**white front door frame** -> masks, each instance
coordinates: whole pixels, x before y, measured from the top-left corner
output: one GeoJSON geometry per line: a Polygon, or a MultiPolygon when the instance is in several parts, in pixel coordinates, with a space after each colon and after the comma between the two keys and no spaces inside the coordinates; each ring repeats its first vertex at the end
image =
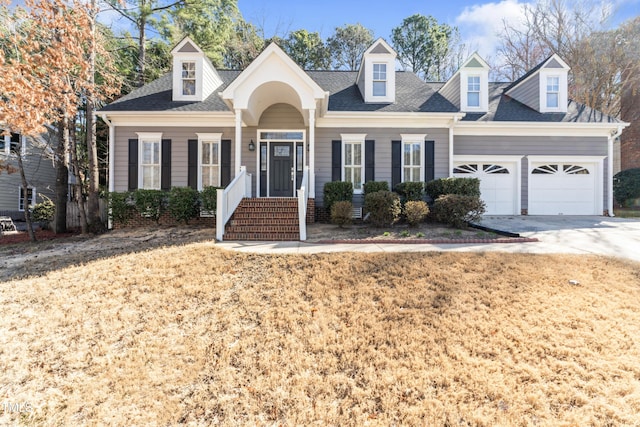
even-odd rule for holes
{"type": "MultiPolygon", "coordinates": [[[[302,142],[303,146],[303,167],[309,164],[310,148],[307,142],[306,133],[306,129],[256,129],[256,136],[256,197],[264,197],[260,195],[261,177],[261,144],[265,142],[267,147],[266,154],[266,181],[266,197],[270,197],[270,185],[269,181],[270,171],[270,153],[271,143],[284,142],[292,143],[294,153],[293,156],[293,164],[294,170],[297,166],[297,151],[296,147],[298,142],[302,142]],[[271,139],[267,138],[261,138],[261,134],[266,132],[291,133],[302,133],[302,139],[297,139],[275,138],[271,139]],[[305,151],[308,155],[304,155],[305,151]]],[[[295,197],[297,188],[297,173],[294,173],[293,182],[293,191],[291,197],[295,197]]]]}

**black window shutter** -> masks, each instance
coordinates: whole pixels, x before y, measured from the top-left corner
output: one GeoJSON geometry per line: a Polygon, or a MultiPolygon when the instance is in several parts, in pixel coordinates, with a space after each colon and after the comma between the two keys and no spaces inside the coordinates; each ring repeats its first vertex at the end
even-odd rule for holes
{"type": "Polygon", "coordinates": [[[332,140],[332,181],[342,181],[342,140],[332,140]]]}
{"type": "Polygon", "coordinates": [[[221,186],[226,187],[231,181],[231,140],[221,140],[221,186]]]}
{"type": "Polygon", "coordinates": [[[163,139],[161,142],[161,152],[162,150],[161,159],[161,189],[165,191],[169,190],[171,186],[171,139],[163,139]]]}
{"type": "Polygon", "coordinates": [[[392,181],[391,186],[393,190],[401,181],[401,168],[402,166],[401,161],[402,149],[402,145],[401,141],[392,141],[392,145],[391,149],[392,159],[391,175],[392,181]]]}
{"type": "Polygon", "coordinates": [[[198,139],[189,139],[188,142],[188,186],[193,189],[197,189],[197,182],[198,172],[197,168],[198,162],[198,139]]]}
{"type": "Polygon", "coordinates": [[[138,139],[129,139],[128,142],[129,145],[128,150],[128,190],[131,191],[136,190],[138,186],[138,139]]]}
{"type": "Polygon", "coordinates": [[[375,140],[365,140],[365,182],[371,181],[375,180],[375,140]]]}
{"type": "Polygon", "coordinates": [[[433,180],[435,177],[435,158],[434,149],[435,141],[425,141],[425,181],[427,182],[433,180]]]}

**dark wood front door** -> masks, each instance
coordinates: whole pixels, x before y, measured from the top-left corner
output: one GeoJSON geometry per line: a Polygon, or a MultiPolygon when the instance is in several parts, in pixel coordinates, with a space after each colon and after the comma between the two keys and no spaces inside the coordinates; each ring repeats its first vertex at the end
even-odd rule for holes
{"type": "Polygon", "coordinates": [[[293,143],[287,142],[273,142],[270,144],[269,191],[271,197],[293,197],[293,176],[292,172],[293,164],[293,143]]]}

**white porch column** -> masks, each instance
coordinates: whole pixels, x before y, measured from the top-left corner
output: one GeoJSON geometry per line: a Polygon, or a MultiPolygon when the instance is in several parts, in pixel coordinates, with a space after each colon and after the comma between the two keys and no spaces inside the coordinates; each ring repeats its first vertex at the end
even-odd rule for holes
{"type": "Polygon", "coordinates": [[[309,109],[309,139],[308,143],[309,151],[309,157],[308,161],[309,169],[309,178],[308,182],[310,187],[308,190],[309,198],[315,198],[315,109],[309,109]]]}
{"type": "Polygon", "coordinates": [[[233,175],[236,176],[240,172],[241,164],[242,136],[242,109],[235,109],[235,167],[236,173],[233,175]]]}

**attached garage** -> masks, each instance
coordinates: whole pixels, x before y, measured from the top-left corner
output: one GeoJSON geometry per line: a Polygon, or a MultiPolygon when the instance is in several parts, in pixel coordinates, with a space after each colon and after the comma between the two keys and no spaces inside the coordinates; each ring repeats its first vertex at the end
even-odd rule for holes
{"type": "Polygon", "coordinates": [[[486,203],[486,214],[501,215],[520,215],[520,164],[522,156],[454,156],[453,177],[471,177],[480,179],[481,199],[486,203]]]}
{"type": "Polygon", "coordinates": [[[603,211],[603,157],[586,157],[582,156],[572,157],[566,156],[546,157],[530,156],[528,172],[528,214],[533,215],[601,215],[603,211]]]}

